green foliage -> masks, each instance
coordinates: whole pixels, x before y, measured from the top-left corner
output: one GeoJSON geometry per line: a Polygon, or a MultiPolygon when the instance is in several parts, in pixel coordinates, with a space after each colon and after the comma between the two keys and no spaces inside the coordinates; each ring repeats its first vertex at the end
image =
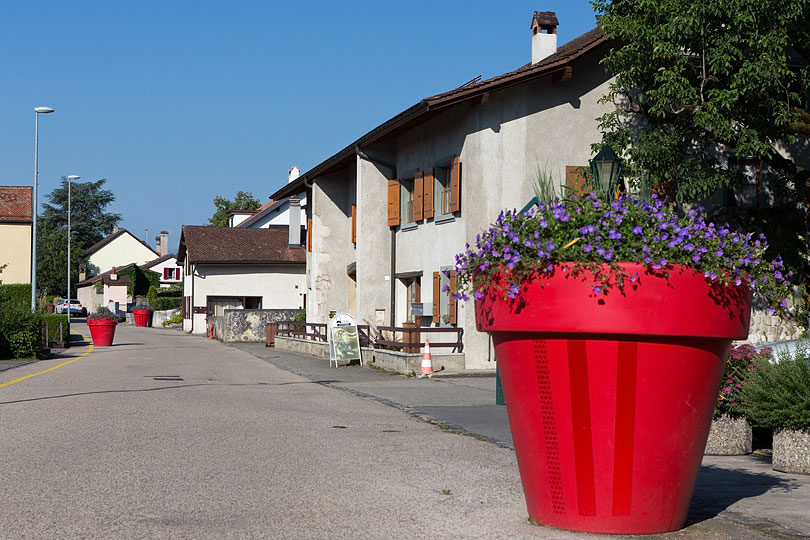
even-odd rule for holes
{"type": "Polygon", "coordinates": [[[60,323],[62,326],[62,333],[63,331],[62,340],[67,338],[67,314],[40,314],[40,319],[43,329],[47,326],[48,336],[48,341],[58,342],[60,340],[59,331],[60,323]]]}
{"type": "Polygon", "coordinates": [[[40,318],[30,312],[30,297],[26,305],[7,303],[0,305],[0,358],[26,358],[33,357],[39,349],[39,337],[41,333],[40,318]]]}
{"type": "Polygon", "coordinates": [[[753,2],[745,0],[594,0],[598,23],[608,36],[615,39],[613,47],[602,62],[607,71],[616,76],[603,103],[615,104],[615,108],[600,118],[603,141],[628,160],[629,174],[643,174],[652,185],[667,186],[682,200],[712,194],[721,185],[735,186],[743,179],[721,156],[763,159],[795,192],[796,199],[803,200],[810,172],[799,167],[792,157],[807,151],[810,116],[805,110],[810,77],[810,4],[805,0],[787,2],[772,0],[753,2]],[[785,158],[775,149],[779,143],[800,144],[798,149],[785,158]]]}
{"type": "MultiPolygon", "coordinates": [[[[72,240],[73,246],[85,250],[108,235],[112,233],[114,227],[123,217],[119,214],[110,212],[107,207],[115,201],[115,196],[111,190],[103,189],[106,179],[102,179],[95,182],[72,182],[70,199],[71,203],[71,218],[72,240]]],[[[43,204],[43,213],[39,223],[48,224],[56,231],[65,231],[67,227],[68,185],[68,179],[62,176],[60,187],[53,190],[47,197],[51,204],[43,204]]]]}
{"type": "Polygon", "coordinates": [[[150,286],[147,293],[147,300],[149,304],[149,305],[154,306],[157,298],[157,292],[158,286],[154,285],[150,285],[150,286]]]}
{"type": "Polygon", "coordinates": [[[228,227],[229,223],[227,213],[232,210],[256,210],[261,206],[261,202],[254,197],[252,193],[242,191],[238,191],[233,201],[220,196],[216,196],[213,201],[216,209],[212,217],[209,218],[208,225],[218,227],[228,227]]]}
{"type": "Polygon", "coordinates": [[[156,289],[156,297],[163,297],[182,298],[183,294],[183,283],[177,283],[171,285],[167,287],[160,287],[156,289]]]}
{"type": "Polygon", "coordinates": [[[0,309],[8,304],[11,304],[16,306],[27,307],[30,311],[31,297],[31,284],[0,284],[0,309]]]}
{"type": "Polygon", "coordinates": [[[294,315],[292,320],[296,322],[306,322],[306,310],[302,310],[300,311],[294,315]]]}
{"type": "Polygon", "coordinates": [[[160,279],[157,273],[148,270],[144,270],[133,264],[117,271],[118,276],[128,276],[131,281],[127,293],[130,297],[141,296],[146,296],[151,286],[159,287],[160,279]]]}
{"type": "Polygon", "coordinates": [[[767,349],[762,352],[757,352],[755,348],[747,343],[731,349],[726,364],[714,413],[715,418],[724,415],[735,417],[743,416],[743,412],[741,408],[740,395],[752,372],[756,370],[756,366],[767,361],[772,357],[771,350],[767,349]]]}
{"type": "Polygon", "coordinates": [[[155,301],[152,305],[155,310],[167,310],[180,308],[182,304],[182,297],[157,297],[155,301]]]}
{"type": "Polygon", "coordinates": [[[810,427],[810,347],[805,343],[800,343],[794,356],[784,352],[779,354],[776,363],[760,362],[741,391],[743,413],[751,420],[754,425],[773,428],[804,429],[810,427]]]}
{"type": "Polygon", "coordinates": [[[183,319],[182,314],[179,314],[161,323],[164,327],[169,325],[182,323],[183,319]]]}
{"type": "MultiPolygon", "coordinates": [[[[58,229],[48,222],[42,222],[37,231],[37,288],[44,296],[55,295],[64,296],[67,291],[67,229],[58,229]]],[[[71,297],[75,299],[75,284],[78,283],[79,267],[84,260],[84,250],[73,242],[71,248],[71,297]]]]}

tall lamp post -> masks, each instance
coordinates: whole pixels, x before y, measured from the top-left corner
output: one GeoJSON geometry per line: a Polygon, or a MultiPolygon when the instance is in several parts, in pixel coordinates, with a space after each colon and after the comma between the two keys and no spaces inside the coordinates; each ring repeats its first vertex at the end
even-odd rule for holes
{"type": "Polygon", "coordinates": [[[70,337],[71,293],[71,185],[72,181],[78,180],[81,177],[77,175],[70,175],[67,177],[68,181],[68,203],[67,226],[68,235],[67,236],[67,320],[67,344],[69,347],[70,337]]]}
{"type": "Polygon", "coordinates": [[[39,114],[46,114],[53,113],[55,109],[48,107],[35,107],[35,158],[34,169],[35,169],[34,180],[32,206],[32,238],[31,261],[31,309],[32,313],[36,311],[36,282],[37,260],[37,254],[36,250],[37,244],[37,203],[38,181],[38,118],[39,114]]]}

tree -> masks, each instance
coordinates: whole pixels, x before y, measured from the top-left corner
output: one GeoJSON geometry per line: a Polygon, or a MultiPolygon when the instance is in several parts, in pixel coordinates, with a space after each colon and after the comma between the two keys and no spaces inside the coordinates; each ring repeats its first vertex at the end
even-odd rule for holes
{"type": "MultiPolygon", "coordinates": [[[[51,222],[43,221],[38,225],[37,236],[37,285],[42,297],[50,295],[64,296],[67,292],[67,230],[56,228],[51,222]]],[[[71,246],[71,298],[75,298],[76,284],[78,282],[79,266],[84,259],[84,250],[72,241],[71,246]]]]}
{"type": "Polygon", "coordinates": [[[232,210],[241,210],[250,211],[258,209],[261,205],[260,201],[254,197],[252,193],[242,191],[238,191],[233,201],[220,196],[216,196],[213,201],[216,208],[215,212],[211,218],[209,218],[208,225],[218,227],[229,227],[229,222],[227,213],[232,210]]]}
{"type": "MultiPolygon", "coordinates": [[[[102,189],[107,179],[102,179],[94,182],[71,182],[71,212],[72,248],[79,248],[85,250],[108,235],[112,233],[114,227],[122,218],[121,214],[107,212],[107,207],[116,200],[112,190],[102,189]]],[[[68,188],[68,180],[63,175],[60,187],[53,190],[47,197],[51,204],[43,204],[43,213],[40,222],[50,224],[54,230],[65,230],[67,226],[68,188]]]]}
{"type": "Polygon", "coordinates": [[[651,184],[670,183],[679,199],[709,195],[722,185],[734,186],[743,178],[722,156],[761,159],[776,175],[769,176],[801,201],[806,201],[810,174],[794,157],[809,153],[810,115],[807,111],[810,91],[810,0],[594,0],[597,19],[607,36],[615,40],[615,45],[602,63],[615,78],[604,101],[615,103],[615,108],[600,118],[605,141],[626,158],[631,171],[642,172],[651,184]],[[781,144],[789,150],[783,154],[776,150],[781,144]]]}

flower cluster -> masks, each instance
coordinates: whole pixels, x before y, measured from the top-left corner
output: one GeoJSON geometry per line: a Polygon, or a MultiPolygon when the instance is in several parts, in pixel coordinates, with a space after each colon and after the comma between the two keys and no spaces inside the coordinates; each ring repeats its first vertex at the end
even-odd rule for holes
{"type": "Polygon", "coordinates": [[[726,365],[716,406],[714,416],[728,415],[738,417],[743,415],[740,396],[742,388],[760,363],[772,359],[772,349],[766,348],[759,352],[752,346],[747,343],[731,349],[726,365]]]}
{"type": "Polygon", "coordinates": [[[118,316],[105,307],[101,307],[98,312],[92,313],[87,316],[87,320],[109,320],[117,322],[118,316]]]}
{"type": "Polygon", "coordinates": [[[153,311],[155,309],[154,308],[147,304],[137,304],[139,305],[135,305],[132,309],[132,311],[139,310],[153,311]]]}
{"type": "Polygon", "coordinates": [[[768,244],[764,236],[736,232],[726,224],[718,226],[708,221],[702,209],[695,208],[680,216],[673,205],[653,195],[650,202],[624,196],[607,203],[592,193],[581,198],[571,197],[537,205],[525,212],[502,211],[495,224],[486,232],[477,236],[474,249],[467,244],[465,252],[456,256],[458,283],[457,299],[468,300],[471,292],[479,299],[498,275],[505,276],[504,297],[514,298],[519,294],[521,282],[530,277],[540,277],[553,271],[555,263],[573,263],[572,272],[577,274],[589,269],[597,279],[592,294],[601,297],[614,287],[624,290],[626,283],[637,281],[638,275],[626,275],[616,263],[631,262],[643,264],[655,271],[665,272],[674,265],[686,265],[702,273],[710,283],[740,286],[744,283],[767,300],[771,311],[786,307],[792,273],[783,269],[781,257],[768,261],[763,257],[768,244]]]}

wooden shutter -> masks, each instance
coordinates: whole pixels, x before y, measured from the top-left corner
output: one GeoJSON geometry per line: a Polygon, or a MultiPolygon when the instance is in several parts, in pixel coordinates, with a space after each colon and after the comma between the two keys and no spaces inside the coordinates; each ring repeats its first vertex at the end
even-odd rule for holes
{"type": "Polygon", "coordinates": [[[452,270],[449,274],[449,286],[450,290],[449,303],[449,320],[450,324],[457,324],[457,302],[452,295],[456,293],[457,287],[457,280],[456,271],[452,270]]]}
{"type": "Polygon", "coordinates": [[[585,178],[584,173],[587,167],[583,166],[566,166],[566,184],[570,189],[573,194],[579,195],[583,194],[586,188],[585,183],[585,178]]]}
{"type": "Polygon", "coordinates": [[[424,174],[423,171],[418,171],[414,177],[414,209],[413,211],[414,221],[421,221],[423,218],[423,178],[424,174]]]}
{"type": "Polygon", "coordinates": [[[434,218],[434,182],[433,169],[429,168],[423,172],[424,176],[423,183],[423,219],[434,218]]]}
{"type": "Polygon", "coordinates": [[[307,251],[310,252],[312,251],[312,220],[310,217],[307,221],[307,251]]]}
{"type": "Polygon", "coordinates": [[[388,226],[391,227],[400,225],[400,183],[398,179],[388,180],[388,226]]]}
{"type": "Polygon", "coordinates": [[[168,268],[164,268],[163,271],[163,278],[164,280],[168,280],[169,278],[168,274],[169,270],[168,268]]]}
{"type": "Polygon", "coordinates": [[[432,310],[433,322],[440,322],[440,298],[441,290],[440,285],[441,281],[439,272],[433,272],[433,297],[432,310]]]}
{"type": "Polygon", "coordinates": [[[452,162],[450,173],[450,212],[459,212],[461,209],[461,170],[462,166],[459,158],[455,157],[452,162]]]}
{"type": "Polygon", "coordinates": [[[355,204],[351,205],[351,242],[356,244],[357,224],[357,208],[355,204]]]}

